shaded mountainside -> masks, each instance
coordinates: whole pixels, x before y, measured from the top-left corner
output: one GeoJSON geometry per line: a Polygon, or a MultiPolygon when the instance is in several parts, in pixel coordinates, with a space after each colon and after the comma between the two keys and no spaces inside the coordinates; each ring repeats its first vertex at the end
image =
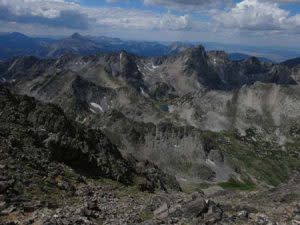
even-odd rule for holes
{"type": "Polygon", "coordinates": [[[171,182],[170,188],[180,189],[175,180],[170,178],[159,170],[155,165],[148,162],[142,162],[140,163],[133,158],[125,159],[118,150],[100,130],[87,129],[81,125],[68,119],[60,108],[56,106],[40,103],[29,97],[15,96],[8,92],[6,88],[1,87],[1,97],[0,101],[1,107],[1,115],[0,119],[1,123],[3,137],[8,141],[5,145],[12,154],[16,154],[16,158],[23,158],[25,162],[44,164],[37,161],[40,159],[48,161],[54,160],[65,163],[78,171],[93,177],[98,177],[108,178],[119,181],[125,184],[132,184],[135,178],[141,176],[142,180],[141,187],[151,191],[157,188],[161,188],[167,190],[169,187],[167,182],[171,182]],[[148,174],[152,169],[152,172],[148,174]]]}
{"type": "Polygon", "coordinates": [[[291,59],[284,62],[282,64],[292,69],[293,73],[293,75],[292,75],[294,80],[296,80],[299,84],[300,82],[300,58],[293,58],[295,59],[291,59]]]}
{"type": "Polygon", "coordinates": [[[294,67],[299,65],[300,63],[300,58],[293,58],[295,59],[290,59],[283,62],[281,63],[284,64],[286,66],[290,67],[294,67]]]}

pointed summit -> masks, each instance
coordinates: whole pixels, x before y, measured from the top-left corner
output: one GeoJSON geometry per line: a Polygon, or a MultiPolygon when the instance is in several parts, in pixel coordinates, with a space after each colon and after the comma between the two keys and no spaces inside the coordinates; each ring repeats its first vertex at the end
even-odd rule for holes
{"type": "Polygon", "coordinates": [[[71,35],[72,40],[73,39],[83,39],[84,37],[78,33],[77,32],[71,35]]]}
{"type": "Polygon", "coordinates": [[[253,56],[252,56],[245,60],[246,63],[251,64],[260,65],[260,62],[258,58],[253,56]]]}

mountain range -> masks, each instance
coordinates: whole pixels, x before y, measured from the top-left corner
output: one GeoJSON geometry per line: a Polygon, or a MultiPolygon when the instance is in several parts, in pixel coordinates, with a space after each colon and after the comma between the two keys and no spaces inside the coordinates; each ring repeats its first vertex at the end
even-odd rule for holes
{"type": "Polygon", "coordinates": [[[75,32],[72,36],[66,38],[60,39],[38,38],[32,38],[20,33],[8,33],[6,34],[0,35],[0,45],[1,53],[0,58],[5,59],[16,56],[25,55],[31,55],[43,58],[57,57],[67,53],[86,55],[95,54],[101,52],[110,52],[124,50],[136,54],[146,56],[154,56],[168,54],[169,49],[167,46],[154,42],[123,41],[117,38],[83,36],[75,32]]]}
{"type": "MultiPolygon", "coordinates": [[[[199,43],[180,42],[168,43],[163,43],[152,41],[125,41],[118,38],[114,38],[103,36],[98,37],[90,36],[83,36],[77,33],[65,38],[48,38],[30,37],[20,33],[14,32],[0,34],[0,59],[7,59],[12,57],[28,55],[43,58],[57,57],[69,53],[83,55],[87,55],[96,54],[100,52],[114,52],[123,50],[129,53],[145,57],[171,55],[178,53],[185,49],[197,46],[199,43]]],[[[254,55],[262,55],[257,57],[261,62],[283,61],[283,59],[292,58],[300,55],[300,52],[284,52],[284,50],[268,49],[264,50],[256,47],[228,45],[216,43],[202,43],[208,50],[216,50],[223,49],[229,52],[230,59],[235,61],[244,60],[253,57],[248,53],[252,51],[254,55]],[[271,55],[272,60],[264,56],[271,55]]]]}
{"type": "MultiPolygon", "coordinates": [[[[32,96],[41,101],[57,104],[73,119],[85,124],[89,124],[96,128],[104,128],[112,138],[114,143],[127,153],[132,153],[144,160],[150,159],[168,171],[172,165],[163,161],[167,158],[178,157],[177,148],[185,153],[177,159],[179,165],[187,161],[187,148],[193,154],[199,154],[199,162],[191,166],[190,171],[199,166],[208,168],[212,175],[211,179],[218,181],[225,181],[234,169],[222,161],[219,166],[229,168],[223,170],[210,164],[207,160],[209,156],[205,149],[199,149],[203,144],[202,132],[207,130],[215,132],[238,130],[242,134],[246,134],[248,129],[255,129],[258,135],[268,136],[279,146],[289,140],[290,130],[298,126],[299,118],[299,67],[289,67],[282,64],[277,64],[262,62],[255,58],[251,58],[241,61],[231,61],[229,57],[225,52],[217,51],[207,51],[201,46],[193,48],[188,48],[175,55],[149,58],[141,57],[123,51],[114,53],[105,53],[88,56],[82,56],[69,54],[51,59],[41,59],[30,56],[17,57],[0,63],[0,72],[2,81],[10,84],[17,93],[32,96]],[[174,141],[169,137],[163,142],[155,140],[160,136],[174,135],[174,141]],[[192,146],[188,147],[186,141],[194,136],[200,137],[189,141],[192,146]],[[179,138],[181,129],[189,131],[179,138]],[[164,129],[171,130],[165,135],[164,129]]],[[[173,168],[182,174],[184,180],[196,176],[182,170],[177,166],[173,168]]]]}
{"type": "Polygon", "coordinates": [[[279,64],[246,55],[230,54],[223,51],[207,51],[203,46],[175,43],[169,46],[153,42],[136,42],[104,37],[84,37],[78,34],[59,40],[32,38],[19,34],[9,34],[13,35],[6,44],[3,59],[0,63],[0,140],[1,146],[0,167],[5,169],[5,174],[0,174],[0,194],[4,194],[4,218],[8,221],[13,217],[21,217],[28,210],[27,219],[35,212],[33,221],[43,220],[43,224],[208,224],[292,224],[298,220],[300,153],[300,66],[297,59],[279,64]],[[27,43],[24,49],[22,43],[27,43]]]}

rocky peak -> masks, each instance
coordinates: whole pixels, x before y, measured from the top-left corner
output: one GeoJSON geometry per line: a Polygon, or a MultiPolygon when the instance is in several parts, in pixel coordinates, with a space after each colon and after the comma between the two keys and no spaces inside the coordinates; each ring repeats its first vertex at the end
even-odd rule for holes
{"type": "Polygon", "coordinates": [[[185,55],[189,57],[189,58],[198,59],[198,60],[201,59],[206,59],[207,57],[207,55],[205,49],[202,45],[199,45],[193,48],[189,48],[181,52],[181,55],[185,55]]]}
{"type": "Polygon", "coordinates": [[[218,58],[223,60],[227,60],[225,61],[229,60],[229,55],[224,51],[209,51],[208,54],[211,58],[212,57],[218,58]]]}
{"type": "Polygon", "coordinates": [[[251,56],[253,57],[250,57],[247,59],[245,61],[246,64],[255,65],[260,65],[261,63],[257,57],[251,56]]]}
{"type": "Polygon", "coordinates": [[[76,32],[77,33],[72,34],[70,37],[73,39],[85,39],[83,36],[76,32]]]}
{"type": "Polygon", "coordinates": [[[120,74],[123,78],[127,80],[127,82],[135,88],[139,90],[140,87],[144,87],[143,81],[142,79],[142,75],[139,70],[136,63],[136,57],[130,54],[129,54],[125,51],[121,51],[119,54],[119,62],[120,74]]]}

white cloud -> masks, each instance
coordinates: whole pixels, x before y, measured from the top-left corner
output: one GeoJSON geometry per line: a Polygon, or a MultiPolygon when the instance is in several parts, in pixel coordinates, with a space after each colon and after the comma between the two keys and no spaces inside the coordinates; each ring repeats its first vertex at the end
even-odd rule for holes
{"type": "Polygon", "coordinates": [[[163,14],[140,10],[116,8],[114,7],[92,8],[84,7],[76,3],[62,0],[0,0],[0,20],[22,23],[35,23],[44,24],[48,26],[64,26],[72,28],[87,29],[88,27],[103,26],[117,27],[129,29],[146,29],[183,30],[189,28],[189,17],[185,15],[179,16],[168,13],[163,14]]]}
{"type": "Polygon", "coordinates": [[[26,15],[39,16],[44,17],[49,19],[59,17],[61,11],[66,10],[74,10],[78,9],[79,5],[76,4],[71,2],[66,2],[62,0],[8,0],[0,0],[0,4],[1,8],[5,8],[6,9],[11,13],[17,16],[22,16],[26,15]]]}
{"type": "Polygon", "coordinates": [[[194,9],[206,7],[214,7],[223,4],[231,3],[233,1],[229,0],[143,0],[146,5],[160,5],[171,8],[175,8],[183,10],[188,8],[189,9],[194,9]]]}
{"type": "Polygon", "coordinates": [[[271,2],[259,0],[244,0],[241,2],[236,4],[236,6],[231,9],[227,12],[219,12],[215,15],[215,19],[221,26],[226,28],[235,29],[255,31],[270,31],[291,30],[297,28],[300,24],[299,15],[291,16],[289,12],[279,7],[278,3],[271,2]]]}
{"type": "MultiPolygon", "coordinates": [[[[242,0],[241,2],[232,4],[233,0],[139,0],[149,6],[142,9],[112,7],[117,5],[111,5],[107,7],[94,7],[92,8],[81,5],[79,0],[0,0],[0,31],[20,31],[34,33],[39,33],[63,35],[68,34],[74,31],[96,35],[104,34],[109,36],[130,37],[143,39],[176,40],[186,40],[201,41],[205,40],[214,41],[237,41],[237,37],[245,42],[251,39],[255,40],[263,40],[263,36],[275,39],[281,35],[280,40],[284,40],[285,36],[296,43],[299,38],[296,33],[300,33],[300,14],[296,15],[292,15],[289,11],[281,8],[281,4],[291,2],[295,3],[300,2],[295,0],[242,0]],[[159,5],[171,10],[163,14],[153,10],[157,7],[151,7],[154,5],[159,5]],[[217,3],[222,5],[227,4],[225,8],[216,7],[217,3]],[[208,10],[203,11],[204,7],[208,10]],[[172,9],[176,10],[175,14],[172,9]]],[[[114,3],[120,0],[106,0],[106,2],[114,3]]],[[[127,2],[130,3],[130,0],[121,0],[127,2]]]]}
{"type": "Polygon", "coordinates": [[[99,26],[119,27],[131,29],[138,29],[153,30],[157,29],[170,30],[183,30],[188,28],[190,23],[189,17],[185,15],[181,16],[174,15],[170,13],[162,14],[153,13],[149,11],[144,11],[131,9],[129,10],[118,8],[104,8],[100,9],[83,9],[83,11],[96,21],[99,26]]]}

